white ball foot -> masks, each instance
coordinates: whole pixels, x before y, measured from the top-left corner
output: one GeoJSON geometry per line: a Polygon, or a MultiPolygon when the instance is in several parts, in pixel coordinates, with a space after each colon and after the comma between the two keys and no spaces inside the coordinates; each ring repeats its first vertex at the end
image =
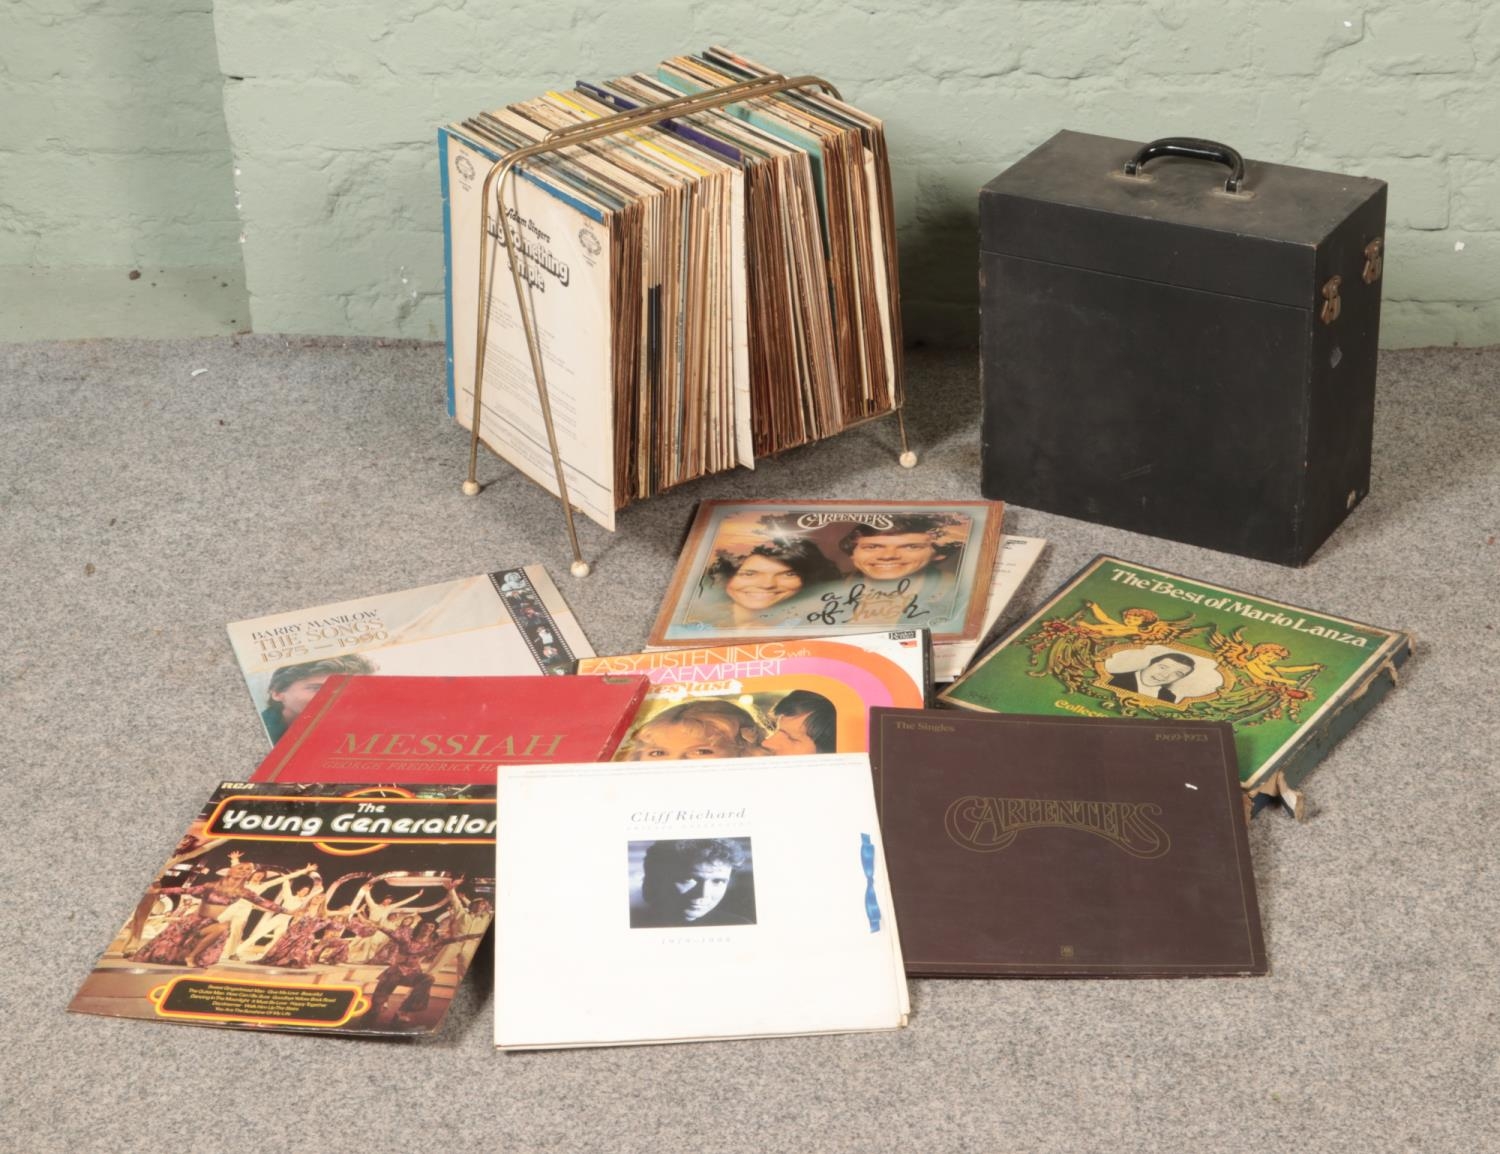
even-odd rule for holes
{"type": "Polygon", "coordinates": [[[917,454],[914,451],[908,450],[901,453],[898,459],[901,467],[909,469],[915,467],[918,462],[917,454]]]}
{"type": "Polygon", "coordinates": [[[591,566],[587,561],[581,560],[577,560],[571,564],[570,571],[573,577],[578,578],[583,578],[588,576],[591,571],[591,566]]]}
{"type": "Polygon", "coordinates": [[[462,484],[462,491],[465,496],[476,496],[480,491],[480,486],[477,481],[467,480],[462,484]]]}

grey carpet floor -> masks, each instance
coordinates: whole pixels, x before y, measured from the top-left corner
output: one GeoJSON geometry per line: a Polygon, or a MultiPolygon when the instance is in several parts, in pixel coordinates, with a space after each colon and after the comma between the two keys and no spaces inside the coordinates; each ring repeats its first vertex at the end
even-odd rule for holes
{"type": "Polygon", "coordinates": [[[627,511],[617,534],[581,529],[596,574],[572,580],[556,503],[504,465],[484,456],[480,497],[459,494],[466,439],[441,411],[441,347],[250,337],[163,342],[127,340],[0,346],[0,556],[4,556],[3,808],[4,1148],[36,1152],[87,1150],[926,1151],[1472,1151],[1500,1149],[1496,868],[1500,563],[1500,350],[1411,350],[1382,356],[1373,494],[1304,570],[1287,569],[1011,508],[1007,530],[1049,538],[1052,547],[1017,609],[1101,551],[1417,634],[1420,646],[1398,689],[1309,779],[1313,817],[1301,826],[1273,812],[1253,822],[1251,841],[1273,974],[1262,980],[914,982],[912,1026],[898,1034],[521,1055],[493,1052],[484,952],[440,1039],[392,1044],[187,1028],[68,1015],[65,1004],[216,781],[246,773],[264,753],[263,737],[223,632],[227,621],[536,561],[549,567],[600,653],[640,646],[696,500],[710,496],[977,497],[977,375],[971,355],[918,354],[910,367],[910,430],[923,464],[898,470],[890,420],[746,471],[697,483],[627,511]]]}

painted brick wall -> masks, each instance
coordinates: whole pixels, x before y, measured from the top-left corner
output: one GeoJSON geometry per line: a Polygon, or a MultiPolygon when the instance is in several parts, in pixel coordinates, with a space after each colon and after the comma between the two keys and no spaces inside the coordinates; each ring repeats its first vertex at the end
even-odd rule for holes
{"type": "Polygon", "coordinates": [[[0,268],[128,268],[144,266],[214,266],[239,276],[240,259],[228,137],[225,128],[209,0],[6,0],[0,22],[0,268]]]}
{"type": "Polygon", "coordinates": [[[434,131],[442,122],[571,82],[650,66],[663,56],[719,41],[780,68],[824,74],[857,103],[886,118],[893,148],[909,333],[935,340],[971,338],[976,330],[977,187],[1061,126],[1141,139],[1180,132],[1224,139],[1251,157],[1380,177],[1391,181],[1384,337],[1387,345],[1500,342],[1500,6],[1475,0],[1338,4],[1266,1],[966,0],[944,5],[918,0],[771,0],[723,5],[679,2],[484,5],[457,0],[325,0],[317,5],[266,0],[216,0],[215,21],[241,199],[247,273],[256,330],[441,337],[442,267],[434,131]]]}
{"type": "Polygon", "coordinates": [[[434,134],[437,124],[567,82],[647,66],[664,55],[720,41],[789,70],[819,71],[888,122],[893,147],[909,333],[932,340],[969,339],[975,331],[975,199],[978,186],[1061,126],[1143,139],[1172,132],[1219,136],[1257,158],[1378,176],[1392,181],[1384,337],[1388,345],[1500,342],[1500,6],[1480,0],[1383,0],[1345,7],[1292,0],[1005,0],[928,5],[917,0],[760,0],[756,3],[557,4],[526,0],[503,6],[444,0],[10,0],[0,45],[0,273],[24,266],[204,265],[245,270],[257,330],[440,337],[442,268],[434,134]]]}

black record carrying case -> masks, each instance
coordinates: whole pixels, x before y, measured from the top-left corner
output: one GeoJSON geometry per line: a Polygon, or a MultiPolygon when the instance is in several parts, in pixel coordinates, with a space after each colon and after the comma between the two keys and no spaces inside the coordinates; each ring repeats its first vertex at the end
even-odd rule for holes
{"type": "Polygon", "coordinates": [[[1148,145],[1067,131],[1060,132],[987,185],[980,196],[983,431],[982,487],[985,497],[1282,564],[1302,565],[1368,492],[1387,186],[1383,181],[1252,162],[1220,143],[1171,137],[1148,145]]]}

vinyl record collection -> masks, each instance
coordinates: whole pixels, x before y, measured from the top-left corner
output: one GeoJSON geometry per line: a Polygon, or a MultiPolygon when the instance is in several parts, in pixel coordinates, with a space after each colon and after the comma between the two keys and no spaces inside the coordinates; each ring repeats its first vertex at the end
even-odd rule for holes
{"type": "Polygon", "coordinates": [[[624,505],[683,483],[832,435],[901,406],[899,297],[888,157],[881,122],[830,95],[807,89],[756,97],[529,158],[499,194],[504,222],[491,201],[486,254],[478,252],[487,173],[503,158],[554,133],[651,104],[775,75],[759,65],[721,49],[666,60],[657,70],[543,95],[449,125],[440,134],[447,217],[451,412],[468,426],[473,420],[476,370],[482,369],[480,437],[491,449],[556,494],[558,489],[527,336],[527,314],[537,343],[569,497],[587,516],[609,529],[624,505]],[[480,268],[486,269],[485,307],[478,301],[480,268]],[[503,234],[513,229],[514,267],[503,234]]]}
{"type": "MultiPolygon", "coordinates": [[[[258,768],[231,765],[72,1000],[78,1013],[237,1028],[396,1037],[435,1033],[492,923],[496,1047],[534,1049],[891,1030],[909,1023],[908,977],[1260,977],[1269,969],[1245,822],[1273,803],[1303,817],[1302,780],[1398,683],[1411,635],[1105,553],[1038,600],[983,652],[1047,543],[1006,534],[999,492],[986,499],[771,498],[700,501],[648,631],[634,648],[599,657],[546,571],[529,565],[233,622],[229,638],[272,750],[258,768]]],[[[902,406],[899,305],[889,165],[881,126],[813,77],[785,78],[721,48],[482,113],[440,130],[448,269],[449,409],[503,458],[608,529],[630,501],[822,438],[902,406]]],[[[1162,263],[1155,278],[1131,277],[1114,249],[1087,288],[1072,264],[1042,270],[1034,218],[1006,181],[990,185],[993,287],[1008,328],[985,341],[986,429],[1022,427],[1039,454],[1028,480],[1074,491],[1073,456],[1107,456],[1072,418],[1090,408],[1112,438],[1109,476],[1077,487],[1101,522],[1176,531],[1187,541],[1226,519],[1221,490],[1240,483],[1266,532],[1236,543],[1243,554],[1303,561],[1368,490],[1368,435],[1320,392],[1290,440],[1266,425],[1263,441],[1303,461],[1305,477],[1268,453],[1241,453],[1219,486],[1217,442],[1185,438],[1163,486],[1157,418],[1108,371],[1075,373],[1073,401],[1052,387],[1053,346],[990,371],[1000,348],[1035,343],[1018,301],[1046,322],[1094,300],[1112,359],[1131,363],[1145,285],[1200,268],[1155,245],[1160,182],[1120,183],[1148,161],[1186,157],[1232,164],[1231,186],[1200,205],[1184,246],[1217,229],[1246,181],[1274,208],[1291,178],[1208,141],[1145,145],[1106,193],[1138,211],[1086,217],[1162,263]],[[1001,400],[1018,362],[1045,366],[1034,384],[1059,417],[1001,400]],[[1348,447],[1335,473],[1306,467],[1319,443],[1348,447]],[[1286,506],[1269,501],[1248,456],[1275,472],[1286,506]],[[1102,493],[1129,494],[1127,518],[1095,504],[1102,493]]],[[[1367,261],[1349,313],[1377,306],[1384,185],[1336,190],[1330,259],[1367,261]]],[[[1374,318],[1336,333],[1291,299],[1273,301],[1275,331],[1370,345],[1333,384],[1361,406],[1373,398],[1374,318]]],[[[1189,284],[1184,316],[1240,316],[1238,338],[1255,343],[1243,293],[1228,304],[1189,284]]],[[[1093,152],[1130,157],[1130,142],[1061,140],[1061,157],[1089,156],[1085,182],[1113,172],[1093,152]]],[[[986,458],[984,485],[1012,483],[986,458]]]]}

